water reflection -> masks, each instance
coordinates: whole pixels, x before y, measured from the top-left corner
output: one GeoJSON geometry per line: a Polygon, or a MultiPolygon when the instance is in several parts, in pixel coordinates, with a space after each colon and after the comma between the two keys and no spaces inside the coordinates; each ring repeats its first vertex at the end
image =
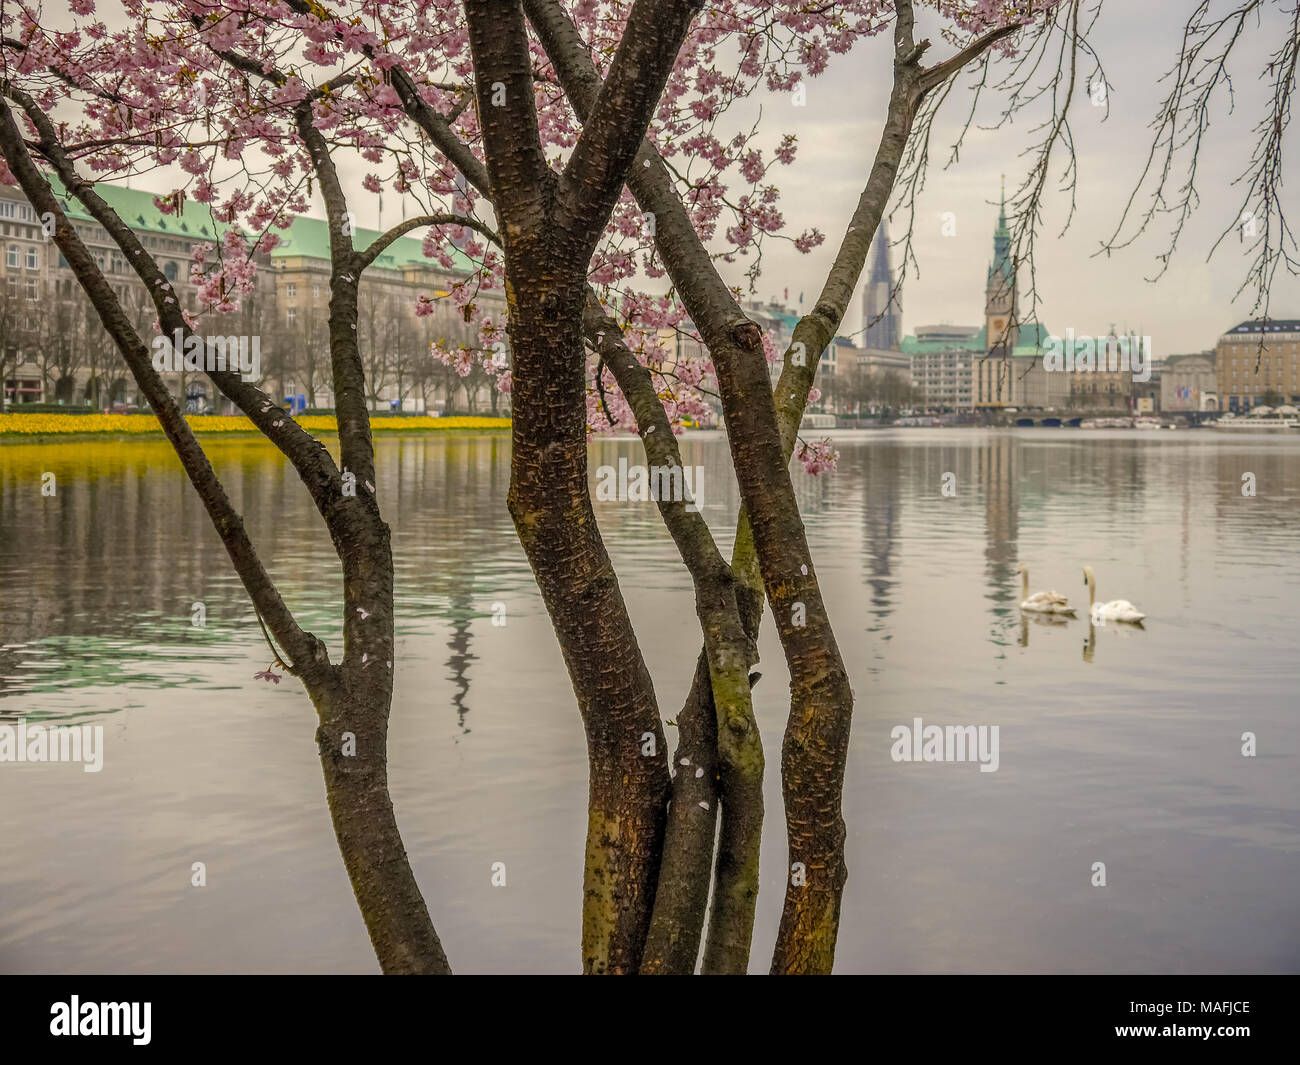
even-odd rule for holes
{"type": "Polygon", "coordinates": [[[892,612],[892,594],[895,584],[892,573],[891,556],[898,546],[897,528],[900,518],[901,494],[899,488],[903,474],[903,458],[906,452],[891,443],[876,452],[857,452],[858,475],[862,480],[861,505],[864,533],[864,581],[870,589],[870,615],[875,621],[867,630],[884,641],[891,639],[887,621],[892,612]]]}
{"type": "MultiPolygon", "coordinates": [[[[1300,587],[1300,439],[1195,433],[915,431],[835,434],[841,470],[829,479],[793,475],[825,595],[857,696],[845,796],[850,871],[837,964],[841,971],[1285,971],[1299,966],[1300,742],[1293,635],[1300,587]],[[1020,614],[1017,565],[1027,561],[1038,585],[1073,593],[1088,562],[1151,615],[1145,633],[1020,614]],[[1001,727],[1002,761],[996,774],[891,762],[889,726],[911,718],[1001,727]],[[1114,888],[1092,889],[1087,870],[1106,859],[1114,888]],[[1260,736],[1259,758],[1242,758],[1241,734],[1260,736]],[[1254,473],[1258,494],[1242,496],[1242,473],[1254,473]],[[956,495],[942,495],[942,474],[955,473],[956,495]]],[[[267,650],[223,550],[165,442],[0,445],[0,720],[93,717],[106,725],[104,771],[93,775],[0,765],[0,830],[12,859],[0,866],[0,969],[19,971],[373,971],[374,963],[323,807],[311,707],[294,684],[254,682],[267,650]],[[194,895],[185,870],[202,857],[220,890],[194,895]],[[57,475],[57,496],[39,495],[45,471],[57,475]],[[205,627],[190,624],[193,603],[205,604],[205,627]]],[[[508,515],[509,439],[493,436],[382,439],[376,458],[397,566],[398,650],[391,744],[393,796],[408,850],[453,964],[460,971],[576,971],[586,793],[585,748],[568,678],[508,515]],[[512,889],[485,891],[487,869],[506,860],[512,889]],[[492,625],[493,603],[506,604],[505,625],[492,625]]],[[[338,649],[338,563],[303,490],[278,454],[254,441],[214,441],[209,450],[273,576],[302,622],[338,649]]],[[[682,703],[700,645],[689,578],[651,503],[597,503],[596,510],[666,716],[682,703]]],[[[786,874],[777,761],[771,758],[754,969],[766,969],[786,874]]],[[[737,499],[722,438],[687,434],[682,461],[706,467],[703,514],[729,554],[737,499]]],[[[788,702],[783,657],[768,623],[754,705],[767,751],[779,751],[788,702]]],[[[589,465],[641,461],[637,439],[594,441],[589,465]]]]}
{"type": "Polygon", "coordinates": [[[1031,624],[1041,627],[1054,628],[1061,628],[1067,626],[1071,619],[1057,614],[1042,614],[1022,611],[1020,617],[1020,632],[1019,645],[1023,647],[1029,647],[1029,633],[1031,624]]]}
{"type": "Polygon", "coordinates": [[[457,722],[464,734],[470,731],[466,724],[466,717],[469,711],[467,699],[470,689],[470,677],[469,664],[478,659],[470,650],[472,621],[474,617],[472,597],[464,586],[452,593],[451,600],[452,615],[447,646],[451,653],[446,662],[448,677],[454,684],[452,703],[457,716],[457,722]]]}

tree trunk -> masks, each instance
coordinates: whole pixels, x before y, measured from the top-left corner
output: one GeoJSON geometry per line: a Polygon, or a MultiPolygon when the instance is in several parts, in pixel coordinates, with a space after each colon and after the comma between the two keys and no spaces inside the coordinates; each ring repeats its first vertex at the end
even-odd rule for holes
{"type": "Polygon", "coordinates": [[[509,508],[561,646],[586,731],[590,769],[589,812],[584,883],[582,954],[584,972],[634,973],[639,967],[651,916],[669,786],[665,742],[650,674],[642,657],[611,562],[598,532],[588,490],[584,356],[580,328],[586,280],[579,274],[565,287],[536,284],[556,272],[543,258],[534,264],[522,250],[512,270],[508,265],[509,331],[515,358],[513,394],[512,467],[509,508]]]}
{"type": "Polygon", "coordinates": [[[677,718],[679,741],[674,754],[673,785],[653,914],[641,967],[642,974],[689,975],[695,972],[708,903],[718,810],[716,742],[716,725],[707,655],[701,651],[690,695],[677,718]]]}
{"type": "Polygon", "coordinates": [[[385,974],[450,974],[451,969],[412,871],[397,825],[387,782],[387,731],[391,692],[361,684],[352,692],[342,683],[314,698],[320,720],[316,736],[330,813],[338,845],[380,966],[385,974]]]}

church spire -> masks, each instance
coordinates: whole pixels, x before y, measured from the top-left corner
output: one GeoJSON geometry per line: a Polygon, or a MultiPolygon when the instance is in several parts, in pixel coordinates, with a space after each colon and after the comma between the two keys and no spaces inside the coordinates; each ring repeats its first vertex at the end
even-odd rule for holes
{"type": "Polygon", "coordinates": [[[988,272],[988,285],[991,290],[996,280],[999,287],[1005,286],[1011,279],[1014,272],[1010,259],[1010,233],[1006,218],[1005,201],[1005,174],[1003,174],[999,217],[994,234],[993,260],[988,272]]]}
{"type": "Polygon", "coordinates": [[[871,255],[872,262],[863,296],[864,343],[868,349],[896,350],[901,340],[901,304],[894,291],[894,281],[890,262],[888,233],[882,217],[872,244],[871,255]]]}

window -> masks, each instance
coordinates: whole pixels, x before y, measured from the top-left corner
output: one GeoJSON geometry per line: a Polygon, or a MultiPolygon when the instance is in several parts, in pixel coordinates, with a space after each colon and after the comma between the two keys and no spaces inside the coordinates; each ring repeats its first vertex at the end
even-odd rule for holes
{"type": "Polygon", "coordinates": [[[286,311],[286,320],[289,325],[292,326],[296,324],[296,308],[289,307],[286,311]]]}
{"type": "Polygon", "coordinates": [[[165,264],[163,272],[167,281],[172,282],[176,281],[179,273],[178,268],[175,262],[170,261],[165,264]]]}
{"type": "Polygon", "coordinates": [[[312,289],[312,293],[313,299],[318,299],[320,295],[320,287],[319,283],[313,283],[312,289]]]}
{"type": "Polygon", "coordinates": [[[11,268],[17,268],[19,265],[19,250],[17,245],[8,245],[6,253],[6,265],[11,268]]]}
{"type": "Polygon", "coordinates": [[[38,299],[39,291],[38,287],[40,282],[35,278],[28,278],[26,282],[26,296],[27,300],[32,301],[38,299]]]}
{"type": "Polygon", "coordinates": [[[292,282],[288,282],[286,285],[286,297],[291,300],[296,298],[296,283],[292,282]]]}
{"type": "Polygon", "coordinates": [[[26,267],[33,270],[39,268],[39,255],[38,250],[34,247],[28,247],[26,250],[26,267]]]}

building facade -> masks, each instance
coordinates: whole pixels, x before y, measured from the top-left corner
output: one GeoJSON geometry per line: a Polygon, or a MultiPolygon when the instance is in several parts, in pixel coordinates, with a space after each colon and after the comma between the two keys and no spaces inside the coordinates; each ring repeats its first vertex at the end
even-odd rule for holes
{"type": "Polygon", "coordinates": [[[1264,404],[1300,404],[1300,319],[1271,320],[1265,324],[1255,321],[1242,322],[1221,337],[1215,349],[1215,366],[1220,410],[1245,411],[1264,404]]]}
{"type": "MultiPolygon", "coordinates": [[[[19,189],[0,185],[0,240],[4,245],[4,283],[0,291],[0,376],[5,406],[42,402],[105,409],[142,406],[134,381],[68,265],[19,189]]],[[[455,403],[458,407],[490,406],[496,398],[494,384],[479,367],[465,380],[430,355],[430,343],[476,343],[448,297],[452,285],[469,274],[469,261],[455,253],[456,269],[448,270],[423,255],[421,241],[404,237],[394,242],[363,274],[359,289],[359,338],[371,408],[425,410],[455,403]],[[417,319],[414,306],[421,295],[433,299],[434,314],[417,319]]],[[[281,244],[268,255],[259,255],[255,286],[235,314],[200,316],[200,331],[259,338],[261,386],[282,401],[297,398],[299,406],[333,406],[328,335],[330,261],[326,223],[301,217],[280,234],[281,244]]],[[[156,259],[183,309],[198,314],[197,288],[189,281],[197,247],[220,241],[221,230],[203,204],[191,203],[172,214],[159,209],[152,192],[100,183],[96,189],[156,259]]],[[[152,341],[157,313],[144,287],[106,231],[54,182],[59,200],[143,339],[152,341]]],[[[203,372],[163,372],[163,381],[190,412],[234,412],[203,372]]],[[[504,296],[498,291],[480,291],[474,300],[499,322],[504,316],[504,296]]],[[[360,228],[353,233],[353,245],[363,249],[381,234],[360,228]]]]}
{"type": "MultiPolygon", "coordinates": [[[[1103,347],[1103,341],[1096,341],[1095,368],[1059,374],[1069,380],[1069,403],[1072,408],[1083,410],[1127,410],[1134,407],[1135,387],[1132,370],[1120,368],[1123,364],[1118,346],[1103,347]],[[1117,369],[1109,369],[1113,364],[1117,369]]],[[[1116,336],[1113,325],[1109,336],[1116,336]]]]}
{"type": "MultiPolygon", "coordinates": [[[[358,295],[358,341],[373,409],[433,410],[453,404],[459,408],[497,407],[495,384],[477,364],[465,379],[430,354],[431,343],[447,350],[462,345],[478,346],[477,332],[466,324],[450,297],[452,286],[470,274],[471,263],[455,250],[451,256],[460,269],[449,270],[423,254],[422,241],[399,237],[363,273],[358,295]],[[421,296],[431,300],[432,314],[418,318],[414,310],[421,296]]],[[[269,277],[274,287],[278,330],[293,358],[274,365],[278,393],[303,396],[308,406],[333,407],[328,335],[330,256],[326,221],[299,217],[282,236],[280,244],[271,252],[269,277]]],[[[479,289],[473,298],[498,324],[504,320],[505,303],[502,291],[479,289]]],[[[355,247],[365,248],[382,234],[376,230],[357,228],[352,235],[355,247]]]]}
{"type": "Polygon", "coordinates": [[[1136,414],[1150,414],[1161,412],[1162,379],[1163,371],[1161,365],[1153,365],[1151,369],[1149,379],[1145,381],[1135,381],[1130,374],[1129,385],[1131,396],[1132,408],[1136,414]]]}
{"type": "MultiPolygon", "coordinates": [[[[103,407],[118,403],[135,403],[135,385],[125,364],[65,260],[19,189],[0,185],[0,239],[4,246],[4,282],[0,294],[0,377],[5,405],[45,402],[103,407]]],[[[130,227],[160,266],[180,305],[192,313],[196,309],[195,288],[188,282],[195,247],[217,239],[215,224],[201,204],[169,216],[156,207],[151,193],[100,184],[96,190],[130,227]]],[[[106,231],[74,200],[68,198],[56,178],[50,183],[70,221],[107,280],[131,322],[144,339],[151,340],[156,311],[142,284],[106,231]]],[[[178,398],[184,397],[192,375],[165,372],[164,380],[178,398]]],[[[246,316],[233,316],[222,332],[247,334],[246,316]]]]}
{"type": "Polygon", "coordinates": [[[1165,412],[1198,412],[1218,410],[1217,381],[1215,367],[1216,358],[1214,350],[1201,353],[1169,356],[1162,362],[1160,380],[1160,409],[1165,412]]]}
{"type": "Polygon", "coordinates": [[[921,393],[921,403],[926,408],[959,411],[972,409],[975,401],[974,390],[975,365],[984,352],[984,330],[976,326],[932,325],[919,327],[915,335],[905,337],[902,349],[909,359],[909,368],[912,385],[921,393]]]}
{"type": "Polygon", "coordinates": [[[845,350],[839,361],[846,372],[855,367],[859,370],[876,373],[895,373],[910,381],[911,373],[911,360],[906,352],[899,350],[890,350],[856,347],[845,341],[845,350]]]}

